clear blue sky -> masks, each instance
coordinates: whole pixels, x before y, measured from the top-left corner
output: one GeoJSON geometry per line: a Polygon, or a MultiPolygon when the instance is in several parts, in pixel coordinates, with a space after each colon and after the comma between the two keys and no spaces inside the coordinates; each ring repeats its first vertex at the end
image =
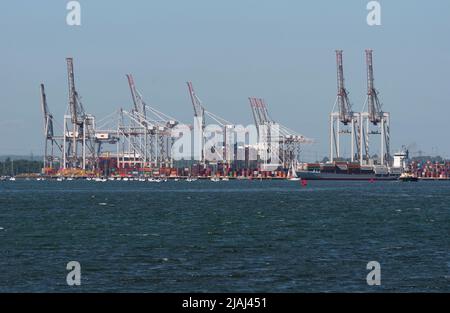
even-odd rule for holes
{"type": "Polygon", "coordinates": [[[66,26],[66,0],[45,0],[35,1],[15,0],[2,3],[0,14],[0,109],[0,154],[42,154],[42,120],[39,101],[39,83],[45,82],[50,109],[60,124],[67,105],[67,86],[65,57],[74,56],[77,87],[87,111],[100,118],[121,106],[130,107],[130,97],[125,75],[132,72],[139,88],[149,103],[186,123],[192,123],[192,110],[185,84],[187,80],[193,81],[199,95],[209,110],[237,123],[250,124],[252,119],[247,96],[258,96],[266,99],[273,117],[283,124],[317,140],[317,144],[312,148],[320,157],[328,153],[328,115],[336,98],[335,49],[343,49],[346,82],[355,111],[362,107],[366,92],[364,48],[374,48],[375,77],[385,111],[391,111],[392,129],[392,144],[395,151],[403,144],[416,144],[416,149],[450,156],[450,145],[447,139],[450,111],[450,0],[420,1],[382,1],[382,26],[370,27],[366,24],[366,0],[324,1],[229,0],[225,1],[201,0],[128,1],[82,0],[82,27],[66,26]]]}

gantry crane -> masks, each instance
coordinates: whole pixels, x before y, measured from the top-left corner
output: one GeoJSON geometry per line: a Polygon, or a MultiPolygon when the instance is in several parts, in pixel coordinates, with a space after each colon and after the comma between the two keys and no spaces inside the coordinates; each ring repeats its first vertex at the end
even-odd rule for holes
{"type": "Polygon", "coordinates": [[[227,168],[229,168],[233,160],[233,154],[235,146],[235,143],[232,136],[236,126],[231,122],[207,110],[206,109],[197,95],[194,89],[192,82],[187,82],[188,89],[194,112],[194,136],[196,136],[195,141],[200,143],[200,146],[198,150],[200,150],[200,164],[205,165],[206,161],[215,162],[220,161],[224,163],[227,168]],[[222,141],[220,145],[216,145],[216,142],[206,141],[206,135],[205,131],[206,127],[206,115],[216,123],[217,123],[220,129],[209,129],[215,133],[221,133],[222,137],[222,141]],[[207,156],[207,151],[208,153],[208,159],[207,156]]]}
{"type": "Polygon", "coordinates": [[[199,150],[200,155],[199,156],[201,165],[205,165],[205,153],[204,149],[205,143],[204,133],[205,129],[205,109],[203,106],[201,101],[195,92],[192,82],[187,82],[188,89],[194,112],[194,127],[195,131],[194,134],[196,142],[199,146],[199,150]]]}
{"type": "MultiPolygon", "coordinates": [[[[67,134],[71,139],[71,143],[69,143],[69,149],[66,158],[70,156],[73,167],[77,167],[77,144],[79,137],[83,131],[84,117],[85,117],[84,108],[79,100],[75,85],[73,62],[73,58],[66,58],[67,66],[68,78],[69,104],[70,118],[72,125],[72,133],[67,134]]],[[[66,137],[66,126],[64,132],[66,137]]],[[[65,158],[64,163],[68,161],[65,158]]],[[[64,164],[64,168],[67,165],[64,164]]]]}
{"type": "Polygon", "coordinates": [[[44,135],[45,140],[44,147],[44,163],[43,165],[44,169],[50,168],[54,168],[55,157],[54,156],[54,146],[56,145],[58,149],[62,151],[62,148],[57,137],[55,137],[54,130],[53,120],[53,116],[50,112],[48,107],[44,84],[40,84],[41,102],[41,107],[43,115],[44,135]],[[50,155],[48,150],[50,147],[50,155]]]}
{"type": "Polygon", "coordinates": [[[286,168],[299,159],[301,144],[313,142],[312,140],[306,138],[302,135],[276,122],[270,117],[267,106],[263,98],[250,97],[249,100],[253,116],[257,130],[258,138],[259,155],[265,165],[270,164],[274,165],[279,164],[286,168]]]}
{"type": "Polygon", "coordinates": [[[173,144],[173,139],[171,130],[178,124],[178,121],[172,117],[146,104],[142,95],[136,87],[132,74],[126,74],[133,102],[133,107],[131,112],[121,109],[120,114],[118,130],[119,135],[124,139],[122,155],[127,154],[130,158],[132,155],[134,164],[139,163],[144,167],[155,166],[168,166],[172,163],[171,152],[171,148],[173,144]],[[128,151],[125,151],[125,141],[129,144],[128,151]],[[126,118],[129,123],[124,123],[126,118]]]}
{"type": "Polygon", "coordinates": [[[64,116],[63,149],[63,168],[73,168],[85,170],[88,163],[91,168],[95,167],[100,147],[96,148],[97,139],[95,132],[95,119],[93,115],[86,113],[82,104],[81,99],[76,89],[75,84],[73,58],[66,58],[68,79],[68,108],[69,114],[64,116]],[[80,157],[78,149],[79,143],[81,146],[81,155],[80,157]]]}
{"type": "Polygon", "coordinates": [[[389,165],[390,159],[390,113],[382,111],[382,105],[378,97],[378,92],[374,85],[373,62],[373,50],[369,49],[365,50],[367,71],[367,95],[361,116],[361,123],[360,136],[363,143],[361,146],[360,159],[361,165],[364,161],[367,163],[371,160],[370,149],[370,141],[369,139],[371,135],[380,135],[380,157],[379,162],[383,165],[389,165]],[[363,157],[362,148],[363,144],[365,149],[365,158],[363,157]]]}
{"type": "Polygon", "coordinates": [[[333,162],[337,158],[341,158],[341,136],[345,134],[350,134],[351,137],[350,142],[351,161],[358,160],[360,152],[360,145],[361,141],[359,127],[360,129],[360,115],[352,110],[352,107],[345,84],[343,64],[343,50],[336,50],[337,78],[337,96],[331,113],[330,114],[330,161],[333,162]]]}

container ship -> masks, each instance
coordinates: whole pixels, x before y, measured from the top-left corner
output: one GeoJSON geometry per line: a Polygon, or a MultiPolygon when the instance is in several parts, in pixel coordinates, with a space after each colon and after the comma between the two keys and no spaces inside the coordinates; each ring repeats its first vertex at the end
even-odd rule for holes
{"type": "Polygon", "coordinates": [[[328,163],[306,163],[301,165],[299,169],[297,169],[297,176],[303,179],[310,180],[384,180],[382,181],[391,180],[398,180],[402,172],[401,168],[388,167],[383,165],[365,165],[361,166],[359,163],[347,162],[332,162],[328,163]]]}

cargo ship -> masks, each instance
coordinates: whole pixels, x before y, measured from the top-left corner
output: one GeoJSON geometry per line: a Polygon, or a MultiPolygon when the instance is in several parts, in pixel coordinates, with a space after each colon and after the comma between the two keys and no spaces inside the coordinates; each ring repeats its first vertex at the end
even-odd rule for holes
{"type": "Polygon", "coordinates": [[[299,169],[297,169],[297,174],[301,179],[312,180],[381,180],[385,181],[390,180],[398,180],[402,172],[401,168],[391,168],[381,165],[372,165],[362,166],[358,163],[350,162],[332,162],[328,163],[306,163],[301,165],[299,169]]]}

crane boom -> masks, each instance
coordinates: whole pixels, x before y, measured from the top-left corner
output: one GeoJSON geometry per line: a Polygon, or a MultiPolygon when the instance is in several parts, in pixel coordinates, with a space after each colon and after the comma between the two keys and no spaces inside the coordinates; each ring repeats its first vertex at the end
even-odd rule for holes
{"type": "Polygon", "coordinates": [[[271,120],[270,115],[269,117],[267,106],[264,100],[264,99],[259,98],[261,99],[257,99],[259,109],[263,118],[264,122],[269,123],[269,122],[273,122],[273,120],[271,120]]]}
{"type": "Polygon", "coordinates": [[[263,99],[259,98],[249,98],[249,100],[256,126],[258,127],[258,126],[273,122],[269,117],[267,107],[263,99]]]}
{"type": "Polygon", "coordinates": [[[372,124],[377,125],[377,123],[381,122],[382,116],[383,115],[380,102],[378,98],[378,93],[374,86],[373,62],[372,53],[373,55],[373,50],[368,49],[365,50],[366,54],[367,74],[367,94],[369,119],[372,124]]]}
{"type": "Polygon", "coordinates": [[[44,121],[44,133],[47,139],[52,139],[54,134],[53,129],[53,117],[48,108],[46,96],[45,92],[45,88],[44,84],[40,84],[41,98],[41,107],[43,115],[44,121]]]}
{"type": "Polygon", "coordinates": [[[73,58],[66,58],[67,63],[68,77],[69,101],[69,107],[71,116],[71,120],[73,124],[82,125],[84,120],[84,114],[85,116],[84,110],[79,100],[78,94],[75,87],[74,71],[73,66],[73,58]]]}
{"type": "Polygon", "coordinates": [[[202,127],[204,130],[205,126],[205,121],[204,116],[205,110],[202,104],[200,99],[197,96],[193,87],[193,86],[192,82],[187,82],[189,92],[193,107],[194,111],[194,116],[202,119],[202,127]]]}
{"type": "Polygon", "coordinates": [[[136,111],[140,111],[138,109],[138,103],[135,88],[134,82],[133,78],[131,74],[128,74],[126,75],[130,89],[133,102],[134,106],[134,108],[136,111]]]}
{"type": "Polygon", "coordinates": [[[130,74],[126,74],[127,77],[131,93],[134,106],[134,110],[139,113],[146,117],[146,106],[140,94],[137,90],[134,81],[133,76],[130,74]]]}
{"type": "Polygon", "coordinates": [[[256,98],[249,98],[250,105],[254,119],[256,128],[257,126],[258,128],[260,124],[261,126],[261,119],[258,108],[257,107],[256,98]]]}
{"type": "Polygon", "coordinates": [[[344,80],[343,61],[343,50],[336,50],[337,74],[337,93],[339,109],[339,117],[341,122],[346,125],[351,122],[352,116],[352,110],[347,91],[345,88],[344,80]]]}

